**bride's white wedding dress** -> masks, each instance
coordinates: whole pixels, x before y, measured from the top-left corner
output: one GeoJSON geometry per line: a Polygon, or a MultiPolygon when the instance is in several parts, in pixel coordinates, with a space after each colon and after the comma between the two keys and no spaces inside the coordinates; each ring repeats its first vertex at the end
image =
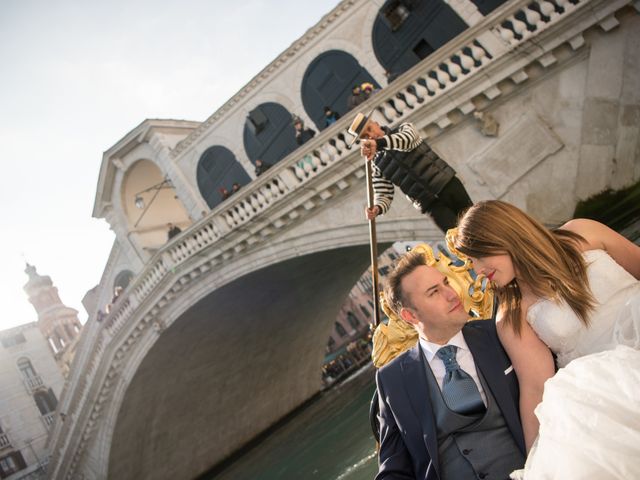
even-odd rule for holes
{"type": "Polygon", "coordinates": [[[586,355],[612,349],[617,345],[626,345],[640,350],[640,282],[620,266],[603,250],[590,250],[583,253],[587,265],[587,272],[589,284],[596,301],[596,307],[590,316],[590,324],[587,329],[566,303],[557,303],[547,299],[541,299],[530,307],[527,313],[527,320],[541,340],[546,343],[557,356],[558,366],[563,368],[572,360],[586,355]]]}
{"type": "Polygon", "coordinates": [[[513,477],[528,480],[551,479],[640,479],[640,283],[602,250],[585,251],[589,283],[597,304],[590,316],[590,325],[586,328],[566,304],[543,299],[531,306],[527,313],[527,319],[536,333],[556,353],[560,371],[545,383],[543,401],[534,411],[540,422],[539,436],[530,453],[524,470],[513,477]]]}

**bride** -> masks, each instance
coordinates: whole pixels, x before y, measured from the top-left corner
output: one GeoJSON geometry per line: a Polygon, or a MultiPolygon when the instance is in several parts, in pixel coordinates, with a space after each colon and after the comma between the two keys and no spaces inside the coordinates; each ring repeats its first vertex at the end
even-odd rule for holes
{"type": "Polygon", "coordinates": [[[582,219],[572,220],[553,232],[517,208],[502,201],[484,201],[471,207],[459,223],[454,243],[456,249],[471,259],[477,272],[486,275],[495,288],[500,304],[497,316],[498,335],[516,370],[520,386],[520,411],[527,450],[537,443],[527,462],[526,478],[561,478],[559,472],[574,478],[598,478],[639,478],[640,409],[640,248],[599,222],[582,219]],[[576,464],[592,469],[583,477],[576,475],[576,464]],[[556,448],[572,443],[574,451],[558,453],[556,448]],[[554,378],[555,369],[552,351],[561,370],[554,378]],[[585,435],[586,426],[591,426],[595,431],[585,435]],[[583,452],[598,452],[587,458],[583,452]],[[571,454],[575,464],[571,466],[571,454]]]}

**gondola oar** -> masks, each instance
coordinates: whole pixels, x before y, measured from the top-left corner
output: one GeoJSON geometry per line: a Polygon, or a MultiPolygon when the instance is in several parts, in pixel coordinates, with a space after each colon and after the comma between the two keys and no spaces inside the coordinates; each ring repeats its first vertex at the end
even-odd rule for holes
{"type": "MultiPolygon", "coordinates": [[[[375,218],[369,221],[370,250],[371,256],[372,282],[372,290],[374,310],[373,315],[373,330],[380,324],[380,309],[378,295],[378,288],[377,243],[375,222],[375,218]]],[[[351,148],[360,138],[361,133],[366,126],[375,109],[373,109],[366,115],[358,112],[348,130],[349,134],[353,135],[353,140],[347,143],[347,148],[351,148]]],[[[368,159],[364,156],[366,168],[367,198],[367,208],[371,209],[374,205],[374,199],[372,179],[372,159],[368,159]]]]}
{"type": "MultiPolygon", "coordinates": [[[[380,311],[378,293],[378,263],[377,242],[375,216],[374,218],[369,220],[369,235],[372,276],[372,290],[374,310],[373,315],[373,327],[376,328],[380,322],[380,311]]],[[[367,207],[371,209],[374,205],[374,198],[372,180],[372,162],[365,158],[366,168],[367,192],[367,207]]]]}

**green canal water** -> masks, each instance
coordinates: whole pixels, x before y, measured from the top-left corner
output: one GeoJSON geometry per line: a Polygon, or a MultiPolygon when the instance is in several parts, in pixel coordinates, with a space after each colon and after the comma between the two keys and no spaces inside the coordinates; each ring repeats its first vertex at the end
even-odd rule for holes
{"type": "Polygon", "coordinates": [[[368,412],[375,386],[373,369],[368,369],[357,374],[343,383],[323,393],[274,430],[264,439],[230,464],[201,479],[234,480],[371,480],[377,471],[377,459],[375,453],[375,443],[369,423],[368,412]]]}

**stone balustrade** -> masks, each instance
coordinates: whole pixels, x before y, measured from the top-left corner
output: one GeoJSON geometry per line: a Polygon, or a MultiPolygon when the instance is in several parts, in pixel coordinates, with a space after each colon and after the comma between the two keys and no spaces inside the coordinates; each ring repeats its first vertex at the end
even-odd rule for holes
{"type": "Polygon", "coordinates": [[[50,430],[54,423],[55,418],[55,414],[56,413],[53,412],[42,415],[42,420],[47,430],[50,430]]]}
{"type": "Polygon", "coordinates": [[[28,392],[30,395],[36,390],[44,386],[44,383],[41,376],[37,374],[33,374],[24,378],[24,383],[26,387],[28,392]]]}
{"type": "MultiPolygon", "coordinates": [[[[143,330],[151,325],[160,330],[165,327],[155,319],[158,310],[180,291],[184,283],[216,265],[229,261],[251,246],[265,240],[273,232],[315,208],[312,194],[323,200],[332,196],[332,191],[345,189],[347,175],[364,176],[364,170],[359,161],[344,162],[359,155],[356,149],[349,148],[346,131],[352,116],[346,115],[335,124],[323,131],[210,212],[207,216],[161,248],[150,260],[145,268],[121,295],[102,324],[82,346],[85,351],[75,365],[85,373],[77,376],[72,390],[64,395],[59,409],[68,417],[66,423],[54,431],[53,479],[60,468],[69,479],[95,427],[95,422],[131,348],[143,330]],[[207,251],[207,263],[192,262],[193,257],[207,251]],[[60,455],[72,455],[63,462],[60,455]],[[73,451],[60,452],[62,446],[73,451]],[[68,439],[72,429],[75,440],[68,439]],[[340,161],[340,168],[331,168],[340,161]]],[[[519,83],[527,78],[519,64],[488,76],[486,70],[523,44],[561,22],[570,15],[581,15],[580,20],[563,29],[564,37],[549,38],[546,50],[539,43],[535,52],[527,52],[526,62],[539,61],[544,67],[548,62],[542,58],[562,42],[569,42],[573,48],[579,48],[582,31],[604,20],[627,2],[598,0],[557,0],[549,1],[527,0],[510,2],[464,32],[361,105],[361,111],[377,111],[390,126],[419,118],[421,128],[434,124],[439,132],[453,124],[448,114],[456,109],[466,115],[476,110],[472,98],[482,94],[489,102],[501,94],[496,84],[507,78],[519,83]]],[[[194,138],[179,147],[185,155],[194,138]]]]}

